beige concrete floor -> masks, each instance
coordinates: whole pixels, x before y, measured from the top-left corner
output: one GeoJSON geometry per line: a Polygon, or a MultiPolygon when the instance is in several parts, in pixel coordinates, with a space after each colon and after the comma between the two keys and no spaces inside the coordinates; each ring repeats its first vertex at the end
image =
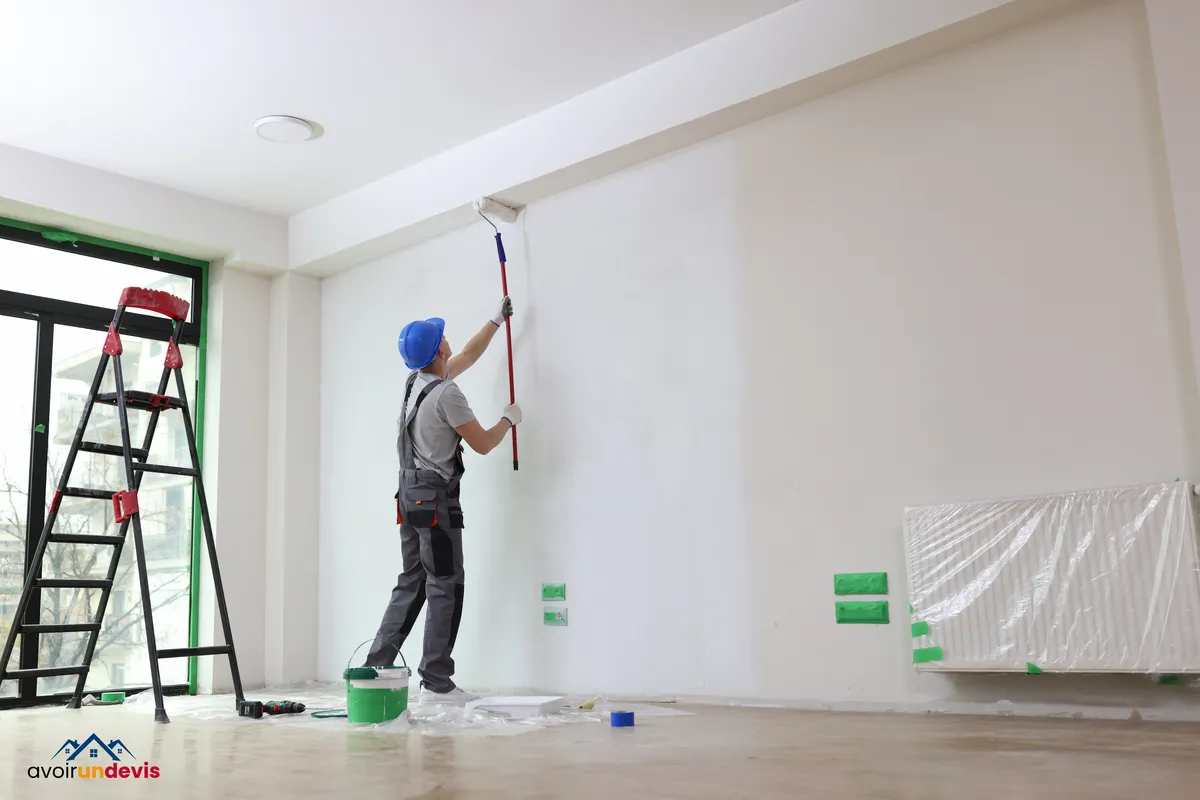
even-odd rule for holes
{"type": "Polygon", "coordinates": [[[337,729],[321,730],[276,725],[272,720],[211,720],[177,717],[168,725],[154,725],[147,716],[122,707],[0,711],[0,798],[316,798],[686,798],[970,798],[1192,798],[1200,796],[1200,725],[992,717],[846,714],[700,706],[692,716],[644,719],[633,729],[614,729],[598,723],[571,724],[508,737],[438,737],[337,729]],[[94,731],[106,739],[121,738],[140,760],[160,766],[161,779],[84,781],[28,778],[29,766],[52,764],[51,757],[67,738],[79,739],[94,731]]]}

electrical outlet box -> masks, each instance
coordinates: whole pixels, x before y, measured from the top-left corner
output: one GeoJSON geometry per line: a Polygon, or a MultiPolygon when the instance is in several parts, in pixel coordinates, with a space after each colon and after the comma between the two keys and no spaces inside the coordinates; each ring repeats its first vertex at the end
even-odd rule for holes
{"type": "Polygon", "coordinates": [[[542,583],[542,602],[566,601],[566,584],[554,584],[542,583]]]}
{"type": "Polygon", "coordinates": [[[544,609],[543,614],[543,621],[545,625],[556,626],[565,626],[568,624],[567,619],[567,609],[562,608],[556,609],[544,609]]]}

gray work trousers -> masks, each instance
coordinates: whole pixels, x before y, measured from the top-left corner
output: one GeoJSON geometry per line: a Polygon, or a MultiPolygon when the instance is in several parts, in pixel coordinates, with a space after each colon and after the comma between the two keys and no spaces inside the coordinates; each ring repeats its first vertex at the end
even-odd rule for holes
{"type": "Polygon", "coordinates": [[[418,528],[406,523],[400,526],[403,572],[399,575],[373,644],[365,662],[365,666],[388,666],[393,664],[399,651],[410,633],[423,606],[428,603],[425,625],[423,655],[419,668],[422,686],[440,694],[455,689],[452,652],[462,616],[464,592],[464,576],[461,528],[450,528],[449,513],[433,527],[418,528]]]}

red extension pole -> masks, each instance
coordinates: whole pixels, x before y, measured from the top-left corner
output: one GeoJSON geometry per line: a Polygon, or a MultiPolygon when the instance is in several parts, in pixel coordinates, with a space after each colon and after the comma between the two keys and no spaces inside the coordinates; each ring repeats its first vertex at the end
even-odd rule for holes
{"type": "MultiPolygon", "coordinates": [[[[515,403],[515,388],[511,326],[511,317],[505,317],[505,324],[508,358],[508,374],[510,394],[510,403],[515,403]]],[[[508,294],[506,271],[506,256],[503,245],[501,234],[497,231],[495,236],[501,272],[503,296],[507,298],[508,294]]],[[[515,472],[519,469],[517,433],[515,425],[511,431],[513,455],[513,468],[515,472]]]]}

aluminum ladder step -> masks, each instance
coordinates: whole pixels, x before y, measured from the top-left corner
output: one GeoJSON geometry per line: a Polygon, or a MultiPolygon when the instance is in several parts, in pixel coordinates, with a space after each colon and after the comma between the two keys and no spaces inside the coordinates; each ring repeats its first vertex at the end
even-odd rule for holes
{"type": "MultiPolygon", "coordinates": [[[[156,412],[158,411],[179,409],[182,405],[179,398],[142,391],[135,391],[131,390],[125,392],[125,404],[127,408],[156,412]]],[[[118,402],[118,396],[116,392],[96,394],[95,403],[106,405],[116,406],[118,402]]]]}
{"type": "Polygon", "coordinates": [[[157,651],[158,659],[174,658],[209,655],[224,655],[232,653],[232,647],[228,645],[222,645],[220,646],[207,646],[183,648],[171,649],[161,649],[157,651]]]}
{"type": "Polygon", "coordinates": [[[86,544],[115,546],[120,544],[124,541],[122,537],[118,536],[75,534],[55,533],[51,533],[48,538],[48,542],[55,543],[86,544]]]}
{"type": "Polygon", "coordinates": [[[106,579],[58,578],[37,578],[34,584],[39,588],[72,588],[111,590],[112,581],[106,579]]]}
{"type": "Polygon", "coordinates": [[[37,624],[21,624],[19,627],[22,633],[39,634],[69,633],[84,632],[99,632],[101,628],[101,623],[86,623],[48,624],[41,623],[37,624]]]}
{"type": "MultiPolygon", "coordinates": [[[[115,456],[120,457],[124,455],[123,448],[119,445],[106,444],[86,441],[81,443],[80,450],[86,452],[115,456]]],[[[140,448],[131,448],[131,454],[134,459],[146,460],[148,457],[148,451],[140,448]]]]}
{"type": "Polygon", "coordinates": [[[90,668],[84,665],[74,665],[70,666],[63,666],[27,669],[10,670],[3,673],[4,679],[36,678],[86,674],[90,668]]]}
{"type": "Polygon", "coordinates": [[[196,477],[200,474],[199,470],[193,468],[168,465],[141,463],[134,463],[132,469],[136,472],[140,472],[155,473],[196,477]]]}
{"type": "Polygon", "coordinates": [[[103,500],[111,501],[114,494],[121,490],[84,488],[78,487],[66,487],[61,494],[65,497],[74,497],[103,500]]]}

